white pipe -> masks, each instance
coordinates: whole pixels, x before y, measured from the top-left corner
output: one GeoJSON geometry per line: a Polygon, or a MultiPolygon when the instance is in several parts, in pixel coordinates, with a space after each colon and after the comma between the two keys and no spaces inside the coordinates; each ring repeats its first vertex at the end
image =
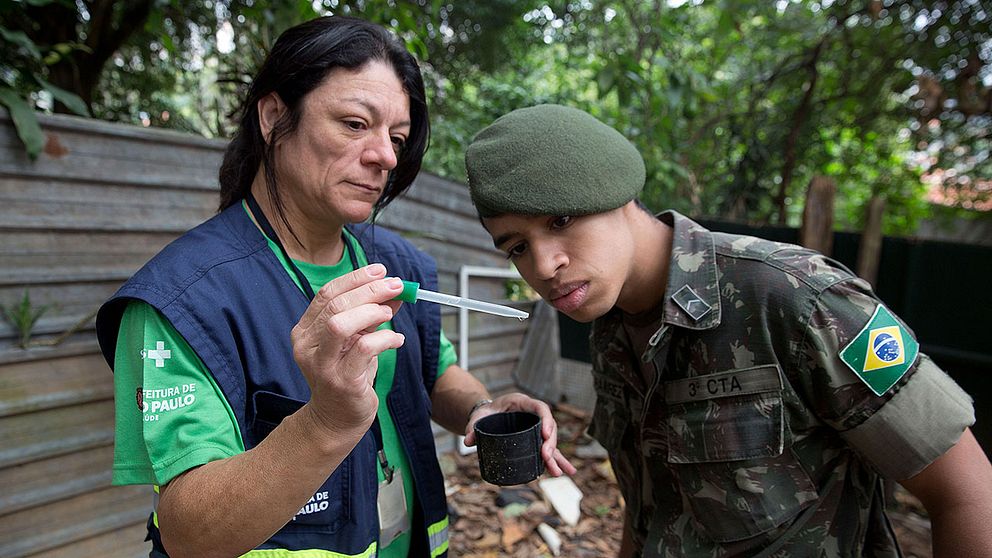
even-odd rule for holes
{"type": "MultiPolygon", "coordinates": [[[[481,266],[463,265],[459,271],[459,296],[469,299],[469,280],[471,276],[516,279],[521,279],[520,275],[516,269],[498,268],[481,266]]],[[[458,311],[459,331],[459,366],[468,371],[469,351],[469,343],[468,310],[460,307],[458,311]]]]}

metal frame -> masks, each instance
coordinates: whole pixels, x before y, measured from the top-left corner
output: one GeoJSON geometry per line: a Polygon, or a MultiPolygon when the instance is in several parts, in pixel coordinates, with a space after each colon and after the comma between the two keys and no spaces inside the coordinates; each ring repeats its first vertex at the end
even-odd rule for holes
{"type": "MultiPolygon", "coordinates": [[[[469,280],[471,276],[480,277],[519,279],[523,279],[516,269],[498,268],[481,266],[463,265],[459,271],[459,297],[469,298],[469,280]]],[[[459,366],[468,371],[468,346],[469,342],[468,323],[468,309],[459,308],[458,312],[459,342],[459,366]]]]}

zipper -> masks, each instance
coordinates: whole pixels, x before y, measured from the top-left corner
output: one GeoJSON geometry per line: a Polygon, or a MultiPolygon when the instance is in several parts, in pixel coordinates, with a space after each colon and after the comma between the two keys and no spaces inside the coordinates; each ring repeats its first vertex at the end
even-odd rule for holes
{"type": "Polygon", "coordinates": [[[660,384],[670,346],[670,326],[666,323],[661,326],[651,337],[648,342],[648,347],[642,356],[642,361],[646,363],[654,360],[655,374],[644,398],[644,403],[641,411],[640,424],[640,434],[642,448],[644,442],[643,438],[644,426],[647,413],[650,407],[651,401],[654,394],[660,384]]]}

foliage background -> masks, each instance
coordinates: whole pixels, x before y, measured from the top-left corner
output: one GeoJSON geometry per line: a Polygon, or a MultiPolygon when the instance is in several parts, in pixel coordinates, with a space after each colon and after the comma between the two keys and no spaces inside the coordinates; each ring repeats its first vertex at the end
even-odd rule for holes
{"type": "Polygon", "coordinates": [[[859,229],[867,202],[873,195],[887,198],[886,233],[911,233],[921,219],[932,215],[927,187],[941,189],[957,208],[953,215],[989,218],[972,210],[990,202],[992,163],[989,156],[992,127],[992,13],[977,0],[666,0],[388,0],[265,1],[107,0],[0,0],[0,102],[25,119],[24,107],[92,115],[102,119],[173,128],[223,138],[231,133],[239,98],[270,45],[284,28],[318,15],[350,13],[391,27],[421,60],[429,88],[433,134],[424,168],[455,180],[464,180],[462,153],[475,132],[509,110],[545,101],[581,107],[624,133],[643,153],[649,173],[643,199],[653,210],[672,207],[688,214],[763,223],[798,224],[806,185],[815,174],[832,177],[837,185],[836,222],[839,229],[859,229]]]}

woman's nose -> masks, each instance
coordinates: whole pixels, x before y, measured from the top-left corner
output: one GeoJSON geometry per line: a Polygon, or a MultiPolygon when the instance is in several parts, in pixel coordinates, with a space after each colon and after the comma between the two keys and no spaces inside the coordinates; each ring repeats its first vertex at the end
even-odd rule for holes
{"type": "Polygon", "coordinates": [[[362,155],[363,163],[377,165],[384,170],[392,170],[397,164],[397,155],[392,138],[388,133],[381,134],[377,133],[369,137],[362,155]]]}

